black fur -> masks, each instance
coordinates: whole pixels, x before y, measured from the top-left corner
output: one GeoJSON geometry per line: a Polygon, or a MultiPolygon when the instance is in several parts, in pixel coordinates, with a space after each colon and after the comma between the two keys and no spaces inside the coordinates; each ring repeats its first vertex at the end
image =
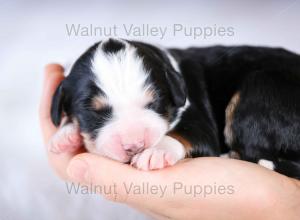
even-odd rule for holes
{"type": "Polygon", "coordinates": [[[60,84],[55,92],[52,102],[51,109],[51,114],[52,120],[55,126],[59,126],[60,123],[62,119],[62,115],[65,110],[64,109],[64,95],[62,83],[60,83],[60,84]]]}
{"type": "MultiPolygon", "coordinates": [[[[133,45],[137,48],[138,55],[143,58],[144,64],[146,69],[151,72],[150,79],[157,86],[157,90],[160,90],[158,95],[162,97],[166,97],[167,100],[171,100],[174,106],[174,107],[178,108],[184,105],[187,95],[186,90],[186,86],[182,74],[178,73],[172,66],[169,59],[165,53],[161,50],[151,45],[140,42],[132,41],[127,42],[133,45]]],[[[168,103],[164,103],[164,105],[168,105],[168,103]]]]}
{"type": "Polygon", "coordinates": [[[193,147],[192,151],[190,153],[192,157],[207,156],[217,156],[221,154],[220,146],[218,138],[218,134],[217,125],[213,115],[211,106],[208,94],[206,90],[205,81],[202,68],[198,63],[191,60],[182,60],[180,63],[180,68],[184,77],[184,80],[188,86],[187,88],[190,105],[187,109],[182,115],[182,118],[173,131],[179,134],[191,143],[193,147]]]}
{"type": "Polygon", "coordinates": [[[113,39],[110,39],[102,45],[103,51],[107,53],[115,53],[123,49],[125,49],[125,45],[121,42],[113,39]]]}
{"type": "MultiPolygon", "coordinates": [[[[181,65],[183,74],[186,72],[198,72],[198,76],[191,77],[186,74],[186,80],[195,81],[202,81],[203,86],[208,94],[210,103],[212,107],[212,112],[216,120],[219,134],[219,139],[222,152],[228,152],[228,147],[239,153],[241,159],[249,161],[256,162],[260,159],[266,159],[274,162],[277,171],[295,178],[300,178],[300,56],[280,48],[248,47],[249,46],[235,47],[229,47],[215,46],[217,47],[199,48],[191,48],[184,50],[180,50],[172,49],[171,51],[181,64],[187,61],[193,61],[195,65],[191,64],[186,67],[181,65]],[[233,132],[233,142],[230,146],[226,146],[224,140],[223,132],[225,124],[225,110],[231,98],[236,92],[240,92],[240,100],[234,112],[233,124],[232,128],[233,132]]],[[[196,90],[199,90],[198,97],[201,92],[200,86],[192,90],[197,97],[196,90]]],[[[186,83],[190,87],[191,83],[186,83]]]]}

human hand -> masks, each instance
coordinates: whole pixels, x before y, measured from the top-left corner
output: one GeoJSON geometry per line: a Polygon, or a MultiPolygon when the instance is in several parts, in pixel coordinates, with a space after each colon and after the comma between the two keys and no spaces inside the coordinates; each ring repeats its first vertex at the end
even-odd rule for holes
{"type": "Polygon", "coordinates": [[[59,84],[64,78],[64,71],[63,67],[57,64],[50,64],[45,67],[43,90],[42,95],[40,103],[39,113],[40,125],[43,137],[44,143],[47,148],[48,159],[50,164],[57,174],[64,180],[68,180],[68,176],[66,172],[66,168],[73,157],[79,153],[83,152],[84,150],[83,148],[79,148],[79,149],[73,152],[64,153],[60,154],[48,149],[52,148],[51,144],[56,144],[51,141],[53,137],[57,132],[58,128],[56,128],[52,122],[51,117],[51,108],[52,98],[55,92],[55,91],[59,84]]]}
{"type": "MultiPolygon", "coordinates": [[[[83,148],[74,152],[60,153],[48,152],[49,162],[60,177],[66,180],[86,184],[90,184],[104,187],[115,186],[115,190],[108,194],[103,194],[107,199],[128,204],[160,219],[281,219],[298,219],[300,215],[299,209],[300,205],[300,186],[299,182],[254,164],[242,161],[219,158],[200,158],[182,161],[175,166],[161,170],[144,172],[127,165],[96,155],[85,153],[83,148]],[[166,189],[165,193],[139,192],[129,190],[130,186],[141,187],[146,185],[166,189]],[[227,189],[227,193],[222,193],[218,190],[213,193],[194,191],[201,189],[197,186],[212,188],[217,187],[219,190],[222,186],[227,189]],[[186,186],[187,191],[192,187],[193,194],[185,192],[184,187],[180,190],[178,186],[186,186]],[[233,190],[228,191],[229,185],[233,190]],[[177,187],[176,192],[173,190],[177,187]]],[[[47,146],[52,143],[50,141],[57,131],[51,120],[50,113],[51,102],[55,89],[63,78],[63,70],[61,66],[52,64],[46,67],[44,87],[40,108],[40,115],[41,127],[45,144],[47,146]]]]}

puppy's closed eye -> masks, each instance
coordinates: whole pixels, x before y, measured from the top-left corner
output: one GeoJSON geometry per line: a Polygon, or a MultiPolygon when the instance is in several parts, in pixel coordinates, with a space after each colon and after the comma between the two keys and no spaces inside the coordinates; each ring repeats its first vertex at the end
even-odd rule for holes
{"type": "Polygon", "coordinates": [[[158,104],[152,101],[148,103],[147,103],[145,107],[147,109],[151,110],[155,110],[157,106],[156,105],[158,104]]]}

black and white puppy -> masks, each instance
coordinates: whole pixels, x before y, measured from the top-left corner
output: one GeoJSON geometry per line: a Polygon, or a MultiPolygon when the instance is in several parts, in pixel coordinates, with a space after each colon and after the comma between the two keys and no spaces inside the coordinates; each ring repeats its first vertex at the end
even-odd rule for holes
{"type": "Polygon", "coordinates": [[[55,94],[52,105],[52,117],[54,124],[62,126],[52,141],[54,142],[52,151],[74,150],[80,143],[76,136],[79,131],[84,140],[84,144],[88,151],[100,154],[125,163],[130,162],[137,167],[144,170],[161,168],[174,164],[188,155],[195,156],[216,156],[220,154],[217,131],[208,98],[201,79],[197,77],[195,96],[189,97],[185,81],[177,63],[169,52],[144,43],[114,39],[110,39],[96,44],[82,55],[73,66],[71,72],[58,88],[55,94]],[[74,147],[70,150],[65,147],[72,146],[69,142],[73,143],[74,147]]]}
{"type": "Polygon", "coordinates": [[[96,44],[86,51],[75,63],[66,79],[61,83],[54,96],[52,106],[52,120],[60,129],[52,140],[51,150],[55,152],[71,151],[78,148],[81,144],[78,134],[83,137],[84,144],[88,151],[106,156],[124,163],[130,163],[142,170],[158,169],[174,164],[185,157],[216,156],[228,152],[228,147],[241,159],[256,162],[290,176],[300,179],[300,56],[281,49],[254,47],[223,47],[219,46],[206,48],[172,49],[166,50],[140,42],[117,39],[109,39],[96,44]]]}

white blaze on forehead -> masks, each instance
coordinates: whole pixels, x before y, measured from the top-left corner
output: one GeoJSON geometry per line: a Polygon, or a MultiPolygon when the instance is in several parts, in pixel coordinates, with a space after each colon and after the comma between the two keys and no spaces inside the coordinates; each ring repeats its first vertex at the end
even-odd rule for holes
{"type": "Polygon", "coordinates": [[[138,56],[135,48],[127,43],[128,42],[120,41],[125,44],[125,48],[113,53],[108,53],[104,52],[101,45],[105,44],[107,41],[103,41],[98,47],[93,58],[92,63],[92,70],[96,76],[98,81],[97,82],[98,85],[107,97],[110,104],[114,106],[133,104],[145,104],[145,97],[147,97],[147,93],[151,90],[151,85],[145,85],[148,75],[149,74],[144,67],[142,58],[138,56]]]}

